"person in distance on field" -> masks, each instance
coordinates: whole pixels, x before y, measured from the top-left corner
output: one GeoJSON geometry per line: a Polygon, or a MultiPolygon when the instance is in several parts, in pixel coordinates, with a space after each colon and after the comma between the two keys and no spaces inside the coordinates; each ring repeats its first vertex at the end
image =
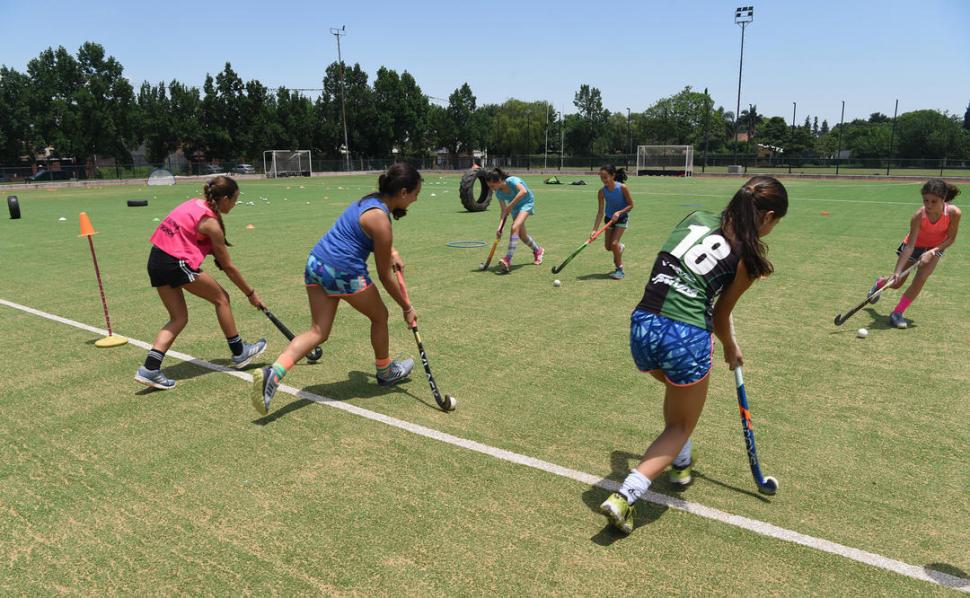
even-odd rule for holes
{"type": "Polygon", "coordinates": [[[408,326],[413,326],[416,320],[416,312],[405,297],[393,272],[394,267],[403,270],[404,264],[393,244],[391,218],[398,219],[406,215],[408,207],[416,201],[421,190],[422,180],[419,170],[406,163],[397,163],[378,178],[378,191],[365,196],[345,209],[331,228],[310,251],[304,273],[312,320],[312,327],[294,338],[271,366],[255,371],[251,396],[253,407],[262,415],[268,414],[271,401],[282,379],[297,361],[328,338],[341,299],[371,320],[370,339],[374,350],[377,380],[380,385],[393,385],[407,377],[413,369],[413,359],[393,360],[389,357],[388,311],[368,272],[366,260],[373,252],[381,284],[403,311],[403,317],[408,326]]]}
{"type": "Polygon", "coordinates": [[[160,362],[188,321],[188,312],[183,289],[210,302],[215,306],[217,319],[232,353],[231,362],[234,367],[242,368],[264,351],[267,342],[261,338],[254,344],[244,343],[238,333],[231,309],[229,295],[212,276],[202,271],[200,267],[206,256],[213,253],[217,265],[247,298],[254,307],[263,307],[259,297],[230,258],[222,215],[227,214],[235,207],[239,194],[238,184],[228,176],[218,176],[204,183],[203,198],[192,198],[177,206],[158,226],[150,239],[152,244],[148,262],[149,277],[169,315],[169,320],[157,334],[143,366],[138,368],[134,380],[147,386],[165,390],[175,388],[176,382],[162,374],[160,362]]]}
{"type": "Polygon", "coordinates": [[[501,209],[499,222],[500,226],[506,215],[512,218],[510,238],[506,255],[500,259],[499,265],[503,272],[509,273],[513,256],[520,239],[533,250],[534,264],[539,265],[543,262],[544,249],[528,234],[525,224],[528,217],[534,213],[535,199],[533,192],[529,189],[521,178],[514,176],[510,176],[497,166],[486,174],[486,183],[499,200],[501,209]]]}
{"type": "Polygon", "coordinates": [[[722,343],[724,358],[731,370],[743,364],[743,356],[734,335],[731,314],[738,300],[757,279],[770,275],[774,268],[766,257],[767,249],[762,240],[786,214],[788,209],[787,191],[777,179],[758,175],[745,183],[720,214],[698,211],[691,213],[676,226],[657,256],[642,299],[631,315],[630,346],[638,370],[649,374],[665,385],[664,414],[665,428],[649,447],[640,462],[625,479],[619,491],[610,495],[599,508],[624,534],[632,532],[634,505],[647,491],[655,479],[672,463],[669,480],[677,487],[686,487],[690,482],[694,458],[690,438],[701,414],[707,395],[713,350],[712,331],[722,343]]]}
{"type": "Polygon", "coordinates": [[[615,270],[610,274],[611,278],[619,280],[624,278],[622,256],[625,246],[619,241],[628,226],[628,215],[634,206],[632,197],[628,188],[624,183],[628,176],[623,168],[618,169],[611,164],[602,166],[599,173],[603,186],[597,193],[598,207],[590,237],[603,225],[609,223],[610,227],[604,234],[604,250],[612,252],[615,270]]]}
{"type": "MultiPolygon", "coordinates": [[[[926,182],[921,189],[923,204],[910,219],[910,231],[895,252],[898,257],[893,275],[889,278],[879,277],[870,290],[870,296],[887,284],[896,290],[903,285],[908,277],[900,274],[910,265],[919,263],[913,281],[904,293],[890,315],[890,323],[897,328],[907,328],[907,322],[902,314],[918,296],[927,280],[935,269],[946,248],[955,243],[961,214],[960,209],[951,203],[961,190],[955,186],[937,177],[926,182]]],[[[876,303],[880,297],[876,296],[871,303],[876,303]]]]}

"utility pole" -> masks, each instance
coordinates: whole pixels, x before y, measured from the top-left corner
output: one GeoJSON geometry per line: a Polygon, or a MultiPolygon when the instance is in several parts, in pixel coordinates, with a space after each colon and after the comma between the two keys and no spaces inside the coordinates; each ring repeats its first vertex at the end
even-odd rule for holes
{"type": "Polygon", "coordinates": [[[545,135],[544,158],[544,169],[547,169],[548,148],[549,119],[549,110],[551,106],[548,103],[546,106],[546,116],[545,135]]]}
{"type": "Polygon", "coordinates": [[[740,110],[740,102],[743,65],[744,37],[746,25],[753,22],[753,6],[743,6],[736,9],[735,18],[735,23],[741,26],[742,33],[741,38],[741,43],[738,84],[737,102],[735,114],[735,154],[734,161],[736,165],[738,161],[739,139],[738,121],[740,110]]]}
{"type": "Polygon", "coordinates": [[[711,100],[707,88],[705,88],[704,93],[707,101],[705,102],[706,112],[704,132],[704,155],[702,167],[702,173],[706,171],[708,153],[709,127],[710,114],[712,107],[711,100]]]}
{"type": "MultiPolygon", "coordinates": [[[[790,150],[794,143],[795,135],[795,122],[796,116],[797,102],[793,102],[793,112],[791,134],[791,141],[789,149],[790,150]]],[[[788,173],[791,174],[791,154],[789,150],[788,165],[788,173]]]]}
{"type": "Polygon", "coordinates": [[[334,35],[337,42],[338,56],[338,60],[340,68],[342,114],[344,137],[345,140],[344,147],[346,158],[346,166],[348,173],[351,169],[351,158],[347,126],[345,96],[345,84],[344,65],[342,58],[340,42],[340,38],[346,35],[345,26],[338,27],[330,27],[330,33],[334,35]]]}
{"type": "Polygon", "coordinates": [[[893,157],[894,145],[894,138],[895,134],[898,110],[898,99],[896,99],[894,111],[893,122],[891,134],[891,139],[890,143],[889,156],[887,160],[887,164],[886,173],[887,177],[890,173],[890,167],[891,161],[893,157]]]}
{"type": "Polygon", "coordinates": [[[836,157],[836,177],[839,173],[841,158],[842,139],[844,130],[844,108],[845,102],[843,99],[842,104],[839,129],[840,128],[839,134],[838,149],[836,157]]]}

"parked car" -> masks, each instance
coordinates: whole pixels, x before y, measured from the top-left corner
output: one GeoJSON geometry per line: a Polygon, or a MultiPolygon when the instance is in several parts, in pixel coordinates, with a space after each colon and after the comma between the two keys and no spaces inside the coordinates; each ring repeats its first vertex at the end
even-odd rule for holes
{"type": "Polygon", "coordinates": [[[244,163],[240,163],[230,170],[235,174],[256,174],[256,169],[252,164],[244,163]]]}
{"type": "Polygon", "coordinates": [[[213,164],[209,163],[198,166],[198,173],[201,175],[209,175],[222,174],[226,172],[226,169],[218,165],[213,164]]]}

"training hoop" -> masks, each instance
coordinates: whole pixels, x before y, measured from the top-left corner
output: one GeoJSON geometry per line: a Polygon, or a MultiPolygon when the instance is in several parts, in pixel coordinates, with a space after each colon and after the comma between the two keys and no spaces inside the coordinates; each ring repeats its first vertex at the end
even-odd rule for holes
{"type": "Polygon", "coordinates": [[[486,241],[468,240],[461,240],[457,241],[451,241],[447,243],[447,247],[458,248],[473,248],[482,247],[486,245],[486,241]]]}

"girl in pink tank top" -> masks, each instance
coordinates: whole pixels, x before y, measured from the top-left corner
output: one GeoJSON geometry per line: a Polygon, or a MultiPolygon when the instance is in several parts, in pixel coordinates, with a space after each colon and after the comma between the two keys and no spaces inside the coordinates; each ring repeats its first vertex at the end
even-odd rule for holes
{"type": "Polygon", "coordinates": [[[213,253],[217,265],[247,298],[253,307],[264,308],[261,300],[230,258],[222,214],[228,214],[234,207],[239,195],[238,184],[227,176],[218,176],[205,183],[202,198],[189,199],[175,208],[159,225],[151,237],[152,247],[148,263],[149,276],[170,318],[156,336],[143,366],[138,368],[134,379],[144,385],[164,390],[173,388],[176,383],[161,372],[162,359],[188,321],[188,311],[183,289],[215,305],[217,319],[232,353],[231,362],[234,367],[242,368],[265,349],[266,343],[263,338],[255,343],[244,343],[238,333],[230,306],[229,295],[212,276],[202,271],[200,267],[206,256],[213,253]]]}
{"type": "MultiPolygon", "coordinates": [[[[914,263],[918,265],[912,282],[903,294],[889,317],[891,325],[897,328],[906,328],[908,324],[902,314],[918,296],[926,281],[935,269],[946,248],[953,244],[956,238],[961,215],[961,210],[950,202],[961,192],[956,186],[937,178],[927,181],[922,188],[923,206],[910,218],[910,231],[897,249],[898,258],[893,276],[878,278],[870,291],[870,295],[886,284],[897,290],[906,282],[908,275],[902,276],[903,271],[914,263]]],[[[878,301],[878,295],[872,302],[878,301]]]]}

